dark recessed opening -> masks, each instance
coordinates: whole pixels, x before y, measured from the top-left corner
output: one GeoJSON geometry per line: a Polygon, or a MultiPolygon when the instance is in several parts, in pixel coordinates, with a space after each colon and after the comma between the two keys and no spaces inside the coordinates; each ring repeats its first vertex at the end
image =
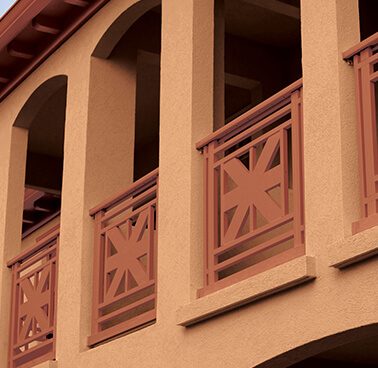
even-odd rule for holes
{"type": "Polygon", "coordinates": [[[361,41],[367,38],[377,32],[378,32],[378,1],[374,0],[359,0],[359,5],[360,27],[361,41]]]}
{"type": "Polygon", "coordinates": [[[297,80],[302,77],[301,56],[300,7],[299,1],[289,0],[270,3],[240,0],[218,0],[216,4],[215,22],[216,26],[215,59],[215,88],[224,88],[224,101],[215,101],[215,111],[224,111],[224,122],[216,121],[214,129],[218,129],[222,125],[231,121],[242,113],[255,106],[297,80]],[[224,79],[224,87],[216,83],[219,78],[224,79]],[[219,59],[223,56],[224,60],[219,59]]]}

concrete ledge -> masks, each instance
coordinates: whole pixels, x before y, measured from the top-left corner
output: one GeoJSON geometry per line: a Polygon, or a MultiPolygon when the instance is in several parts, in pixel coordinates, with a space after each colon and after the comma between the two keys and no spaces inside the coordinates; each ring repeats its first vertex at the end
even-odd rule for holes
{"type": "Polygon", "coordinates": [[[365,230],[336,243],[332,244],[329,248],[329,262],[330,266],[341,269],[361,261],[378,254],[378,226],[365,230]]]}
{"type": "Polygon", "coordinates": [[[176,317],[178,325],[185,326],[189,326],[206,319],[225,312],[237,307],[257,300],[268,296],[283,290],[300,284],[315,278],[315,258],[307,256],[302,256],[288,262],[230,286],[198,299],[189,304],[178,309],[176,317]]]}

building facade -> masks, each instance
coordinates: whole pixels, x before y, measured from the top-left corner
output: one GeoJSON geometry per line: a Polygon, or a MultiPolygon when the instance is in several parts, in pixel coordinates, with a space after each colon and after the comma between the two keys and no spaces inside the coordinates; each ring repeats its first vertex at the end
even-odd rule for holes
{"type": "Polygon", "coordinates": [[[378,367],[378,305],[378,160],[377,86],[378,76],[378,2],[369,0],[19,0],[0,21],[0,367],[18,368],[119,367],[241,368],[378,367]]]}

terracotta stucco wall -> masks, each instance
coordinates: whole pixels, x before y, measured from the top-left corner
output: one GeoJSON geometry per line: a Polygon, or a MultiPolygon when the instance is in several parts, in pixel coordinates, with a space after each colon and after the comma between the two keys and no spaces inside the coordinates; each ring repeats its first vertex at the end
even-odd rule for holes
{"type": "MultiPolygon", "coordinates": [[[[67,107],[65,136],[58,294],[56,367],[180,367],[249,368],[306,343],[349,329],[378,322],[378,261],[373,259],[343,271],[331,267],[330,254],[343,252],[343,242],[351,233],[351,223],[358,218],[358,180],[353,71],[341,58],[341,52],[359,42],[357,0],[301,0],[303,69],[306,253],[316,260],[316,279],[299,287],[287,290],[187,328],[178,325],[176,313],[179,308],[195,301],[197,289],[202,286],[202,187],[203,175],[201,154],[195,150],[195,143],[213,130],[213,72],[214,8],[211,0],[162,0],[162,15],[159,214],[157,323],[92,349],[87,348],[86,339],[90,333],[93,223],[88,214],[90,208],[129,185],[132,180],[133,129],[135,71],[91,57],[98,41],[118,16],[135,4],[140,14],[156,3],[152,1],[112,0],[76,33],[0,104],[0,367],[6,367],[8,343],[10,272],[5,266],[6,261],[19,252],[25,150],[28,132],[12,126],[23,105],[34,90],[47,79],[59,74],[68,75],[67,107]],[[111,97],[124,95],[122,102],[111,97]]],[[[260,287],[278,275],[273,272],[258,277],[260,287]]],[[[280,269],[288,273],[297,271],[294,266],[280,269]]],[[[366,237],[373,240],[377,232],[373,229],[366,237]]],[[[219,292],[217,303],[227,295],[219,292]]]]}

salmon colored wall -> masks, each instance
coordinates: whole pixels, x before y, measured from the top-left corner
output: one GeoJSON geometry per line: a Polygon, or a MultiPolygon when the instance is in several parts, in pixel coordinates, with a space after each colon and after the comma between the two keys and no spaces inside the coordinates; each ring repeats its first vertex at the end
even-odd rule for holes
{"type": "Polygon", "coordinates": [[[90,335],[93,223],[88,214],[90,208],[131,183],[133,168],[133,131],[135,72],[114,62],[91,56],[99,40],[115,20],[132,5],[132,14],[117,26],[116,32],[154,5],[156,1],[112,0],[92,18],[0,104],[0,368],[6,367],[9,314],[10,270],[4,266],[7,260],[19,252],[26,135],[24,130],[12,126],[21,108],[35,89],[50,77],[62,74],[68,76],[64,171],[62,198],[57,325],[57,363],[42,363],[40,367],[111,367],[250,368],[298,347],[335,333],[378,322],[378,259],[373,259],[342,271],[332,266],[331,256],[342,258],[348,243],[352,241],[357,248],[366,240],[372,242],[378,236],[376,228],[351,241],[351,223],[359,217],[353,70],[341,59],[341,52],[359,42],[357,0],[301,0],[303,73],[306,246],[307,258],[262,274],[239,287],[240,295],[263,295],[265,284],[272,293],[276,285],[294,277],[307,277],[313,281],[254,302],[189,327],[180,326],[177,313],[181,307],[197,315],[214,305],[226,305],[231,295],[220,291],[206,299],[203,306],[196,304],[196,290],[202,286],[203,182],[202,156],[195,148],[195,143],[213,131],[213,78],[214,8],[211,0],[162,0],[161,108],[160,115],[160,154],[157,323],[92,349],[87,348],[86,339],[90,335]]]}

